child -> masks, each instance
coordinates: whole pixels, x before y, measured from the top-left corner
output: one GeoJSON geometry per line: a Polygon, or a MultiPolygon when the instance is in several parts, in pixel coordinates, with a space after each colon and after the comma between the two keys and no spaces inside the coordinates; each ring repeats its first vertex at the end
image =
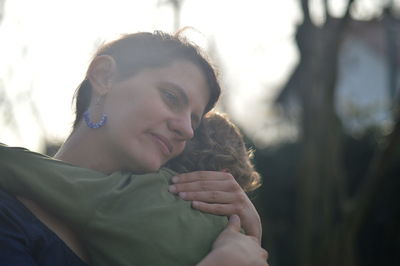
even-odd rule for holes
{"type": "Polygon", "coordinates": [[[227,115],[212,112],[207,114],[202,121],[201,126],[196,130],[194,138],[188,142],[183,152],[177,157],[171,160],[166,166],[179,173],[207,170],[210,171],[226,171],[230,172],[245,191],[249,192],[261,186],[259,173],[255,171],[251,160],[253,156],[253,151],[247,150],[242,135],[237,127],[228,119],[227,115]]]}
{"type": "MultiPolygon", "coordinates": [[[[78,167],[20,148],[12,148],[0,145],[0,186],[8,192],[30,198],[46,207],[55,215],[67,223],[80,235],[91,265],[195,265],[210,251],[213,241],[225,227],[228,220],[224,217],[207,214],[190,208],[190,202],[184,201],[168,192],[169,181],[176,173],[167,168],[161,169],[158,173],[139,175],[121,171],[108,175],[88,169],[78,167]],[[75,198],[75,204],[71,204],[70,198],[75,198]]],[[[170,162],[168,166],[178,172],[202,170],[228,171],[237,178],[239,184],[247,191],[256,188],[260,182],[260,177],[253,167],[238,129],[222,115],[213,113],[206,116],[182,155],[170,162]]]]}

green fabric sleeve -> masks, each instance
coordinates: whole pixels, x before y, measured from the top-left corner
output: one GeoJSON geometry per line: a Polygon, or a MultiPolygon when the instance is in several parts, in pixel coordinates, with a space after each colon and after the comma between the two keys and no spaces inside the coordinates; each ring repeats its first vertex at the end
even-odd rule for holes
{"type": "Polygon", "coordinates": [[[5,190],[14,194],[33,199],[61,218],[68,221],[72,221],[78,226],[87,222],[93,214],[93,209],[98,203],[108,186],[121,181],[121,179],[111,179],[105,174],[88,169],[73,166],[47,156],[27,150],[23,148],[13,147],[9,147],[0,143],[0,187],[5,190]]]}
{"type": "Polygon", "coordinates": [[[106,175],[89,169],[77,167],[55,160],[49,157],[20,148],[12,148],[0,144],[0,187],[10,192],[31,198],[65,221],[72,225],[79,235],[86,248],[91,265],[167,265],[194,265],[207,255],[211,248],[213,242],[226,225],[228,219],[224,217],[207,214],[194,210],[190,206],[190,202],[184,201],[168,192],[168,186],[171,178],[175,173],[168,169],[161,169],[159,173],[140,175],[124,172],[117,172],[110,175],[106,175]]]}

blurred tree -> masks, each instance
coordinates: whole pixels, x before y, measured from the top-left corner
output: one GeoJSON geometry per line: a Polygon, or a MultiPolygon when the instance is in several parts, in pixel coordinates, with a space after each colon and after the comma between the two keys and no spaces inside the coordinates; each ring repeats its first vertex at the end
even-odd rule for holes
{"type": "MultiPolygon", "coordinates": [[[[11,128],[15,134],[19,136],[19,130],[18,126],[16,122],[14,110],[12,102],[10,98],[7,94],[6,91],[2,77],[0,77],[0,113],[2,113],[2,122],[11,128]]],[[[0,0],[0,27],[4,16],[4,12],[5,0],[0,0]]]]}
{"type": "MultiPolygon", "coordinates": [[[[375,155],[368,168],[367,173],[361,184],[352,194],[349,190],[349,177],[346,172],[344,145],[345,137],[343,129],[335,110],[335,93],[338,71],[338,57],[340,45],[346,28],[351,20],[351,10],[355,0],[348,0],[343,16],[339,18],[331,16],[328,0],[322,0],[325,20],[320,24],[313,21],[308,0],[300,0],[303,17],[303,22],[297,27],[296,42],[300,55],[299,62],[287,83],[277,98],[277,103],[286,108],[294,98],[300,107],[301,112],[299,126],[300,131],[299,150],[299,156],[294,166],[296,170],[295,178],[297,201],[295,246],[298,265],[357,265],[356,250],[359,233],[366,216],[373,206],[373,202],[385,181],[389,176],[387,172],[400,141],[399,117],[396,115],[396,122],[392,132],[387,138],[384,146],[375,155]]],[[[392,70],[389,77],[391,86],[395,86],[397,77],[393,77],[397,71],[396,66],[392,59],[388,61],[392,70]]],[[[388,50],[393,52],[393,36],[388,36],[388,50]]]]}
{"type": "Polygon", "coordinates": [[[15,135],[19,136],[19,128],[16,122],[15,115],[15,114],[12,101],[10,99],[6,93],[6,90],[3,83],[3,81],[0,77],[0,112],[2,115],[2,123],[11,128],[15,135]]]}
{"type": "Polygon", "coordinates": [[[349,0],[344,16],[337,20],[330,15],[327,1],[324,0],[325,22],[320,26],[313,22],[311,17],[308,0],[300,0],[303,13],[303,23],[298,26],[296,34],[296,41],[300,54],[300,60],[293,74],[279,97],[278,102],[284,103],[287,91],[293,92],[301,107],[300,135],[302,146],[302,158],[299,162],[298,200],[297,245],[300,265],[329,265],[324,261],[330,257],[336,257],[335,264],[345,264],[346,258],[342,257],[343,252],[339,252],[340,246],[333,247],[332,243],[336,223],[335,219],[338,208],[343,206],[346,193],[345,173],[343,163],[343,145],[341,125],[334,108],[335,90],[337,75],[339,45],[350,16],[350,10],[353,0],[349,0]]]}
{"type": "Polygon", "coordinates": [[[4,10],[5,0],[0,0],[0,25],[2,21],[2,20],[4,16],[4,10]]]}
{"type": "MultiPolygon", "coordinates": [[[[17,118],[17,109],[25,104],[31,111],[29,114],[36,123],[37,128],[40,132],[41,140],[43,144],[43,152],[50,155],[55,155],[55,147],[61,145],[51,140],[48,135],[40,113],[32,96],[34,92],[33,85],[13,96],[7,95],[7,90],[4,85],[4,77],[0,77],[0,112],[2,115],[0,122],[4,125],[4,128],[8,128],[16,137],[22,140],[19,124],[17,118]]],[[[5,0],[0,0],[0,26],[5,14],[5,0]]],[[[28,49],[26,45],[21,46],[21,57],[24,58],[28,55],[28,49]]],[[[12,78],[13,68],[11,64],[8,68],[8,75],[12,78]]]]}

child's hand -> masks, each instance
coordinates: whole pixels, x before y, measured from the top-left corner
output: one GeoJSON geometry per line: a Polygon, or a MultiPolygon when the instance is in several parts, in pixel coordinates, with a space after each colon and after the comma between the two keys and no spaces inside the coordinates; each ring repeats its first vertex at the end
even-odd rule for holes
{"type": "Polygon", "coordinates": [[[227,227],[219,236],[214,243],[212,251],[196,266],[212,266],[216,265],[220,266],[227,265],[231,266],[235,265],[246,266],[244,265],[259,266],[268,266],[267,260],[268,256],[268,252],[261,247],[255,237],[245,235],[240,233],[240,218],[235,215],[230,217],[229,223],[227,227]]]}
{"type": "Polygon", "coordinates": [[[243,228],[247,235],[254,236],[261,242],[262,231],[260,218],[254,206],[240,186],[231,174],[226,172],[208,171],[199,171],[195,172],[187,173],[175,176],[172,180],[174,184],[170,186],[170,192],[178,194],[183,199],[192,201],[193,208],[212,214],[230,216],[236,214],[241,218],[243,228]]]}

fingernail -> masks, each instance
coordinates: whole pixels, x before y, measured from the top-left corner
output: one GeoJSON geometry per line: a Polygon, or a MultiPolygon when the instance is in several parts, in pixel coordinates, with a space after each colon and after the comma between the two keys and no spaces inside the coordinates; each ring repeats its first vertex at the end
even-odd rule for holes
{"type": "Polygon", "coordinates": [[[186,196],[186,192],[181,192],[179,193],[179,197],[180,197],[184,199],[186,196]]]}
{"type": "Polygon", "coordinates": [[[231,215],[229,219],[229,221],[234,222],[240,221],[240,219],[238,215],[234,214],[235,215],[231,215]]]}
{"type": "Polygon", "coordinates": [[[171,179],[173,183],[174,183],[178,182],[179,178],[177,176],[173,176],[175,177],[171,177],[173,178],[171,179]]]}
{"type": "Polygon", "coordinates": [[[176,186],[172,185],[170,185],[169,188],[169,192],[176,193],[176,186]]]}

